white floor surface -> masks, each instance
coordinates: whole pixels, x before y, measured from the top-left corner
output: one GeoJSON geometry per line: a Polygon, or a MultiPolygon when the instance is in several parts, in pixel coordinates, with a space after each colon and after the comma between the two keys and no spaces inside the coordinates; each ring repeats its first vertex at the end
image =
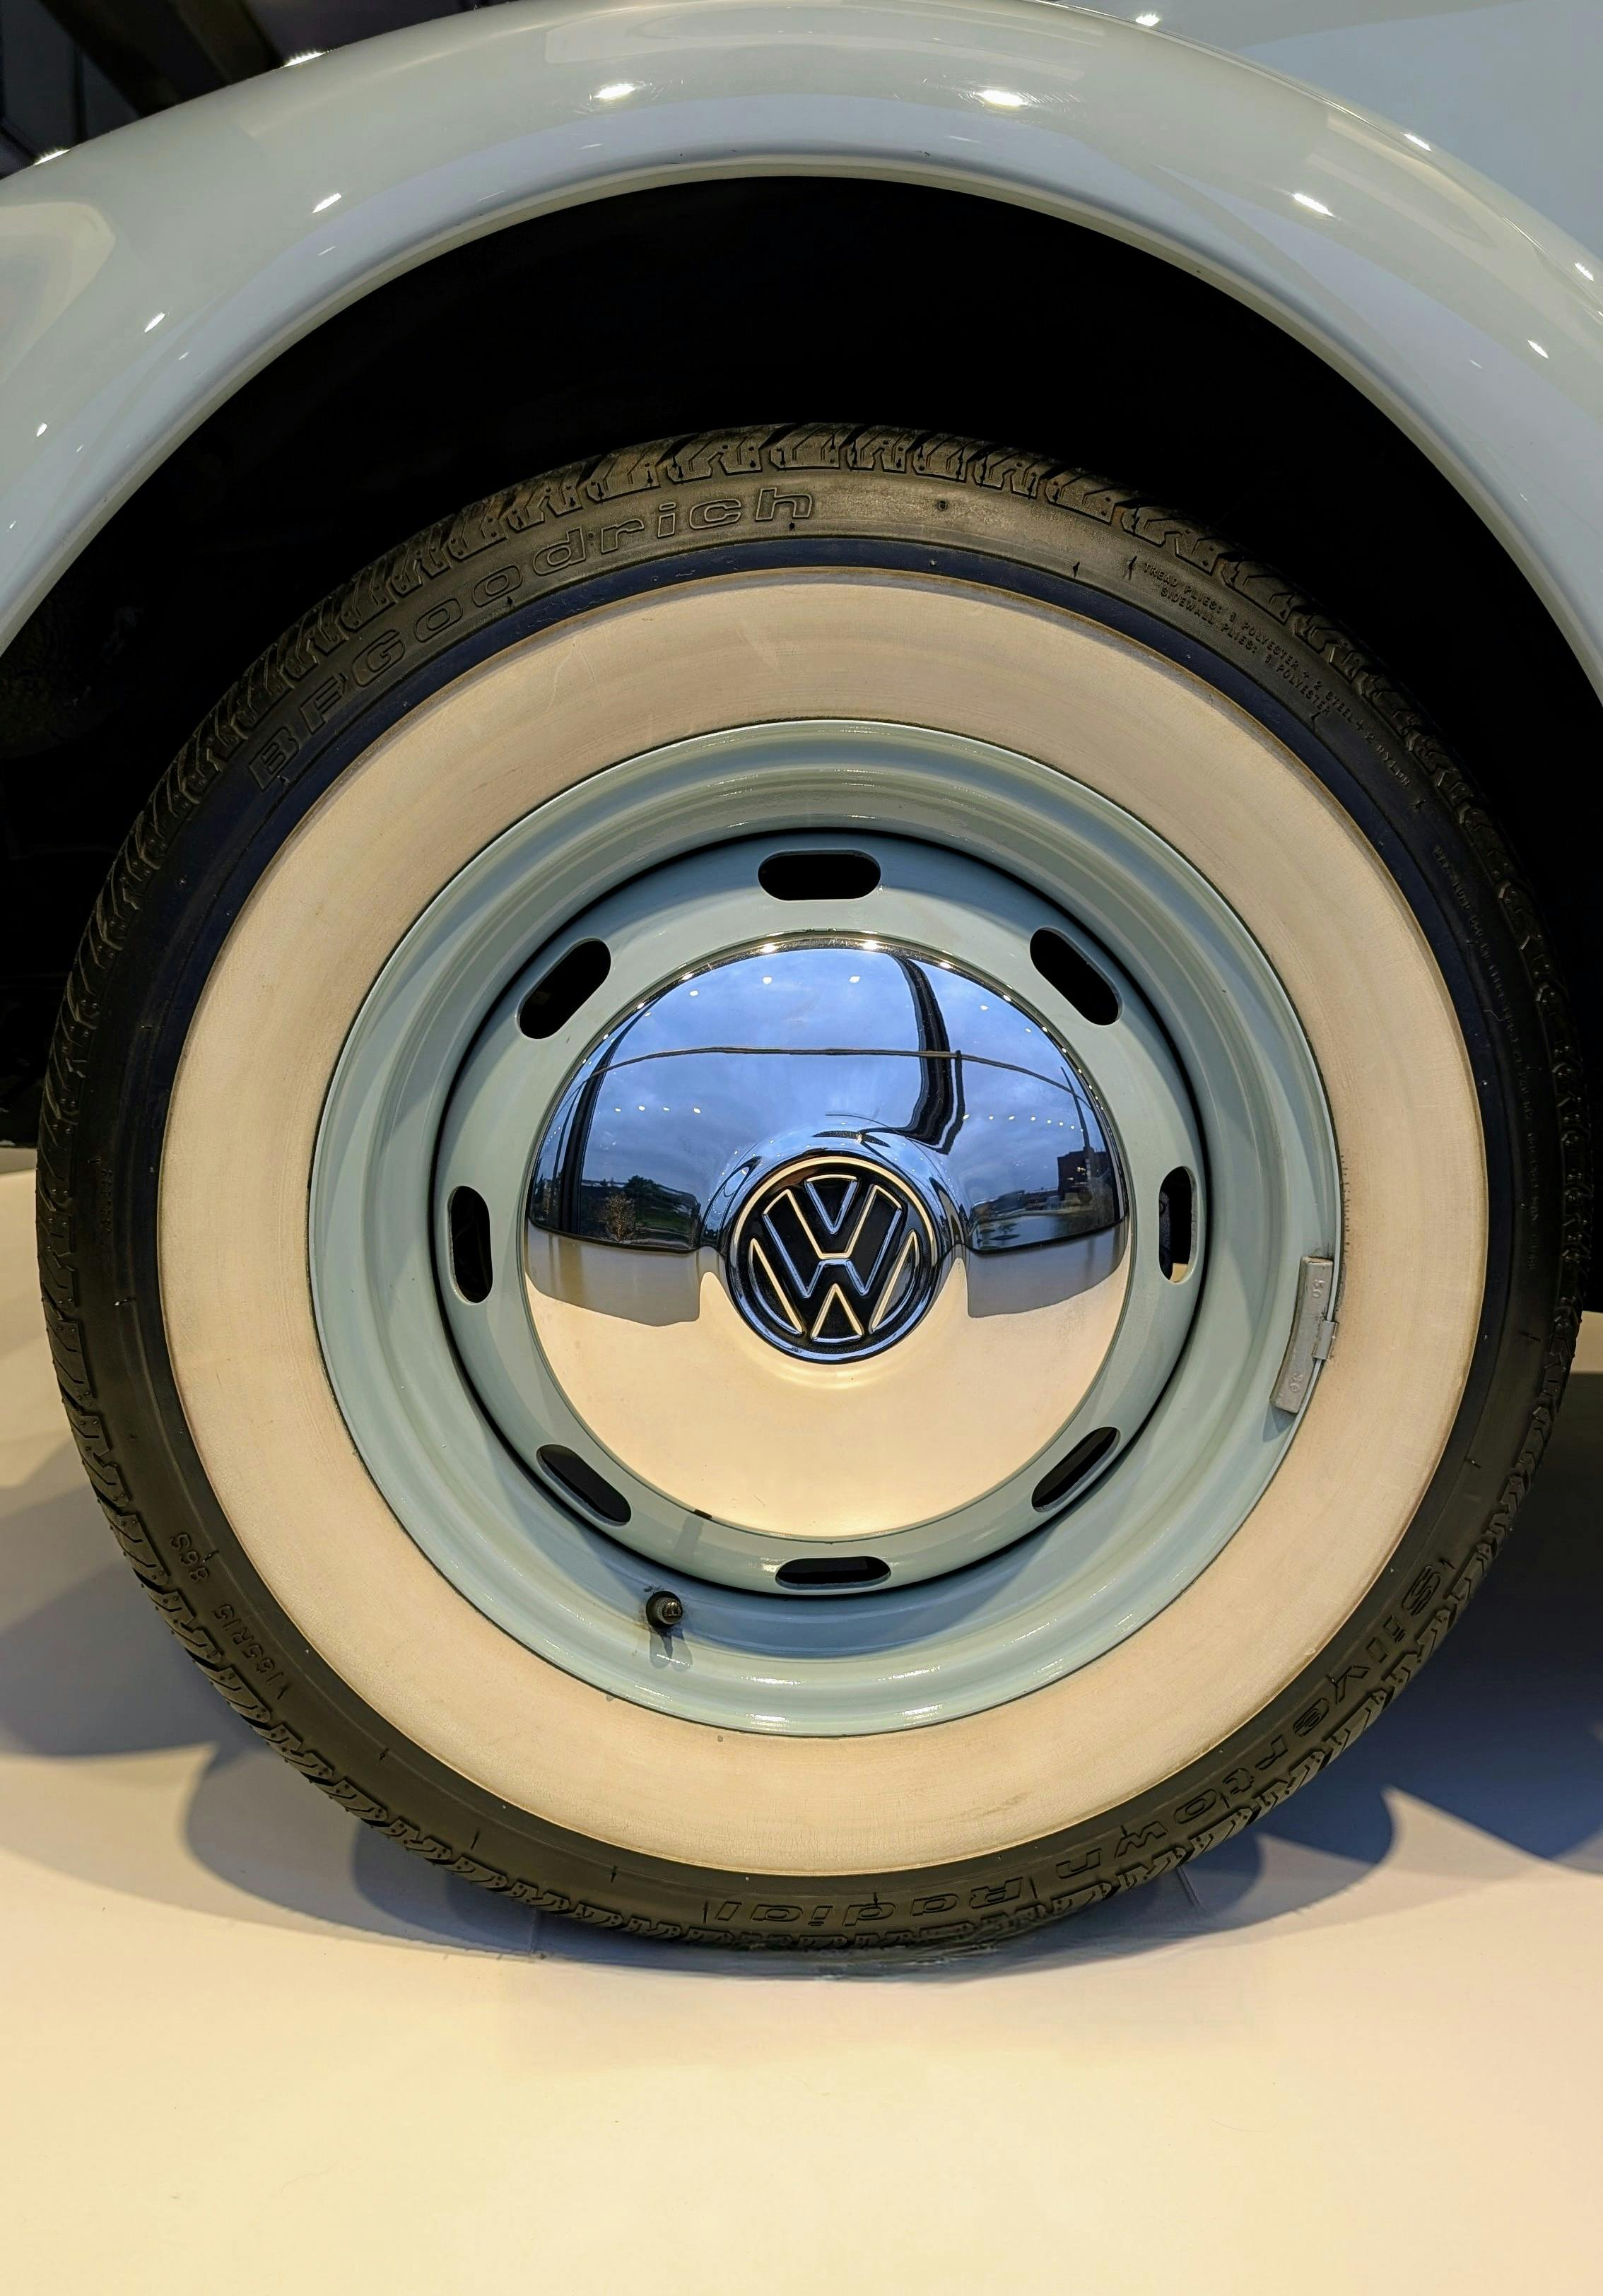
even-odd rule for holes
{"type": "Polygon", "coordinates": [[[776,1964],[646,1947],[540,1918],[453,1882],[352,1822],[261,1749],[193,1669],[120,1562],[78,1466],[49,1372],[31,1267],[31,1177],[0,1174],[0,2284],[21,2296],[218,2296],[226,2291],[436,2296],[517,2288],[551,2296],[799,2296],[1095,2290],[1099,2296],[1379,2295],[1600,2296],[1603,2273],[1603,1332],[1594,1323],[1554,1450],[1503,1562],[1443,1655],[1349,1757],[1260,1828],[1130,1899],[999,1951],[907,1964],[776,1964]]]}

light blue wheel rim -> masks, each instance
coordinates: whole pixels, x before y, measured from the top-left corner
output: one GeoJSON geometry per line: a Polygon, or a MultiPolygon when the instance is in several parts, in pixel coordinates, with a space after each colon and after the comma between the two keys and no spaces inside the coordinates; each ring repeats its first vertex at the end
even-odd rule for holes
{"type": "Polygon", "coordinates": [[[821,1736],[882,1732],[983,1710],[1071,1673],[1138,1630],[1208,1566],[1262,1494],[1295,1430],[1269,1400],[1291,1325],[1302,1257],[1339,1249],[1336,1149],[1314,1061],[1287,996],[1247,930],[1184,858],[1099,794],[1036,762],[974,741],[900,726],[810,722],[738,729],[668,746],[595,775],[508,829],[447,885],[400,941],[358,1014],[331,1085],[312,1175],[309,1248],[315,1302],[328,1371],[354,1441],[399,1519],[445,1576],[489,1619],[547,1660],[612,1694],[714,1726],[821,1736]],[[533,1482],[489,1424],[446,1335],[430,1245],[431,1182],[448,1097],[479,1030],[509,980],[591,903],[650,867],[734,837],[819,828],[954,846],[1039,889],[1112,952],[1163,1020],[1196,1103],[1207,1168],[1209,1254],[1188,1343],[1139,1439],[1098,1484],[1046,1530],[957,1575],[852,1599],[795,1603],[683,1578],[579,1521],[533,1482]],[[669,1642],[646,1629],[643,1601],[661,1587],[679,1592],[693,1617],[669,1642]]]}
{"type": "MultiPolygon", "coordinates": [[[[1192,1279],[1170,1283],[1157,1275],[1154,1234],[1160,1183],[1177,1166],[1201,1177],[1204,1158],[1184,1084],[1158,1025],[1126,974],[1097,954],[1122,993],[1119,1024],[1105,1029],[1084,1021],[1032,972],[1029,982],[991,983],[1033,1020],[1051,1002],[1058,1038],[1068,1039],[1120,1148],[1131,1197],[1131,1250],[1148,1279],[1129,1284],[1115,1339],[1089,1393],[1045,1443],[985,1495],[912,1529],[863,1533],[858,1543],[890,1563],[895,1581],[962,1566],[1041,1528],[1048,1517],[1030,1505],[1031,1488],[1081,1438],[1106,1424],[1121,1438],[1096,1471],[1106,1473],[1145,1424],[1184,1345],[1198,1288],[1192,1279]]],[[[776,927],[776,905],[758,883],[758,862],[777,844],[790,851],[814,840],[790,831],[778,839],[739,839],[644,873],[552,938],[496,1004],[455,1085],[442,1131],[433,1190],[437,1267],[448,1261],[448,1203],[456,1185],[468,1184],[489,1203],[497,1265],[517,1262],[534,1137],[526,1116],[529,1084],[543,1074],[545,1107],[555,1106],[598,1026],[587,1004],[563,1035],[536,1046],[517,1029],[516,1011],[533,983],[577,944],[598,935],[613,953],[605,988],[594,1002],[626,1014],[690,953],[686,932],[700,954],[757,944],[776,927]]],[[[974,922],[1012,924],[1022,948],[1033,926],[1048,923],[1082,940],[1071,921],[1020,884],[948,849],[854,830],[853,847],[882,863],[882,882],[867,905],[837,914],[837,930],[904,939],[939,922],[942,955],[978,965],[974,922]]],[[[486,1301],[469,1307],[440,1283],[445,1311],[464,1365],[495,1424],[525,1461],[551,1441],[596,1454],[599,1438],[576,1416],[542,1357],[521,1286],[497,1284],[486,1301]]],[[[615,1450],[596,1461],[632,1509],[626,1541],[674,1571],[764,1584],[782,1562],[814,1555],[817,1548],[770,1534],[762,1540],[690,1512],[645,1483],[615,1450]]],[[[695,1605],[698,1625],[710,1618],[704,1589],[695,1605]]]]}

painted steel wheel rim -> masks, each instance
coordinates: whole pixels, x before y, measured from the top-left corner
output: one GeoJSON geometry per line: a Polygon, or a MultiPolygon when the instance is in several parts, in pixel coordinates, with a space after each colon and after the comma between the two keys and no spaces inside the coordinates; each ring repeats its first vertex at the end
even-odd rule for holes
{"type": "Polygon", "coordinates": [[[593,775],[515,822],[446,884],[397,946],[355,1021],[326,1099],[312,1176],[309,1250],[319,1339],[341,1413],[371,1475],[414,1542],[475,1608],[538,1655],[613,1697],[719,1727],[818,1737],[884,1733],[989,1710],[1083,1667],[1141,1628],[1207,1568],[1263,1493],[1292,1439],[1315,1365],[1281,1379],[1311,1262],[1334,1284],[1341,1249],[1336,1142],[1314,1060],[1290,1004],[1253,935],[1187,859],[1121,808],[1059,771],[971,738],[903,726],[819,720],[738,727],[670,744],[593,775]],[[1059,1127],[1065,1162],[1017,1156],[975,1178],[965,1136],[1059,1127]]]}

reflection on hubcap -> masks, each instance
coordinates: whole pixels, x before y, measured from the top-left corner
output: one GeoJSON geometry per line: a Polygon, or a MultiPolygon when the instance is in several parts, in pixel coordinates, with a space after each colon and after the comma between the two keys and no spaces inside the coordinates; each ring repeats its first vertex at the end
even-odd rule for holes
{"type": "Polygon", "coordinates": [[[631,1474],[700,1517],[793,1542],[876,1538],[952,1514],[1023,1472],[1089,1396],[1111,1349],[1130,1283],[1128,1185],[1093,1088],[1065,1045],[1015,992],[901,939],[812,932],[706,956],[636,997],[571,1074],[534,1147],[524,1250],[529,1311],[546,1362],[579,1422],[631,1474]]]}

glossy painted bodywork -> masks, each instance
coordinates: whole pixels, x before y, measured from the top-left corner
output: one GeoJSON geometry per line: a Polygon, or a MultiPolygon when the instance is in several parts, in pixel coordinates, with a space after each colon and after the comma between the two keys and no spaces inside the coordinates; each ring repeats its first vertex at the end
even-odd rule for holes
{"type": "Polygon", "coordinates": [[[1158,0],[1162,29],[1257,62],[1346,102],[1372,109],[1476,168],[1594,248],[1603,244],[1603,137],[1598,131],[1598,90],[1603,84],[1603,12],[1593,0],[1158,0]]]}
{"type": "Polygon", "coordinates": [[[11,182],[0,195],[0,530],[6,545],[0,637],[7,637],[105,518],[216,405],[319,319],[432,253],[546,209],[671,178],[784,170],[861,173],[965,187],[1081,220],[1166,255],[1273,317],[1356,382],[1452,478],[1523,566],[1599,685],[1603,680],[1603,268],[1580,242],[1418,137],[1242,62],[1112,18],[1023,0],[925,0],[925,4],[803,4],[798,0],[681,0],[680,5],[514,6],[457,16],[257,79],[119,133],[11,182]]]}

